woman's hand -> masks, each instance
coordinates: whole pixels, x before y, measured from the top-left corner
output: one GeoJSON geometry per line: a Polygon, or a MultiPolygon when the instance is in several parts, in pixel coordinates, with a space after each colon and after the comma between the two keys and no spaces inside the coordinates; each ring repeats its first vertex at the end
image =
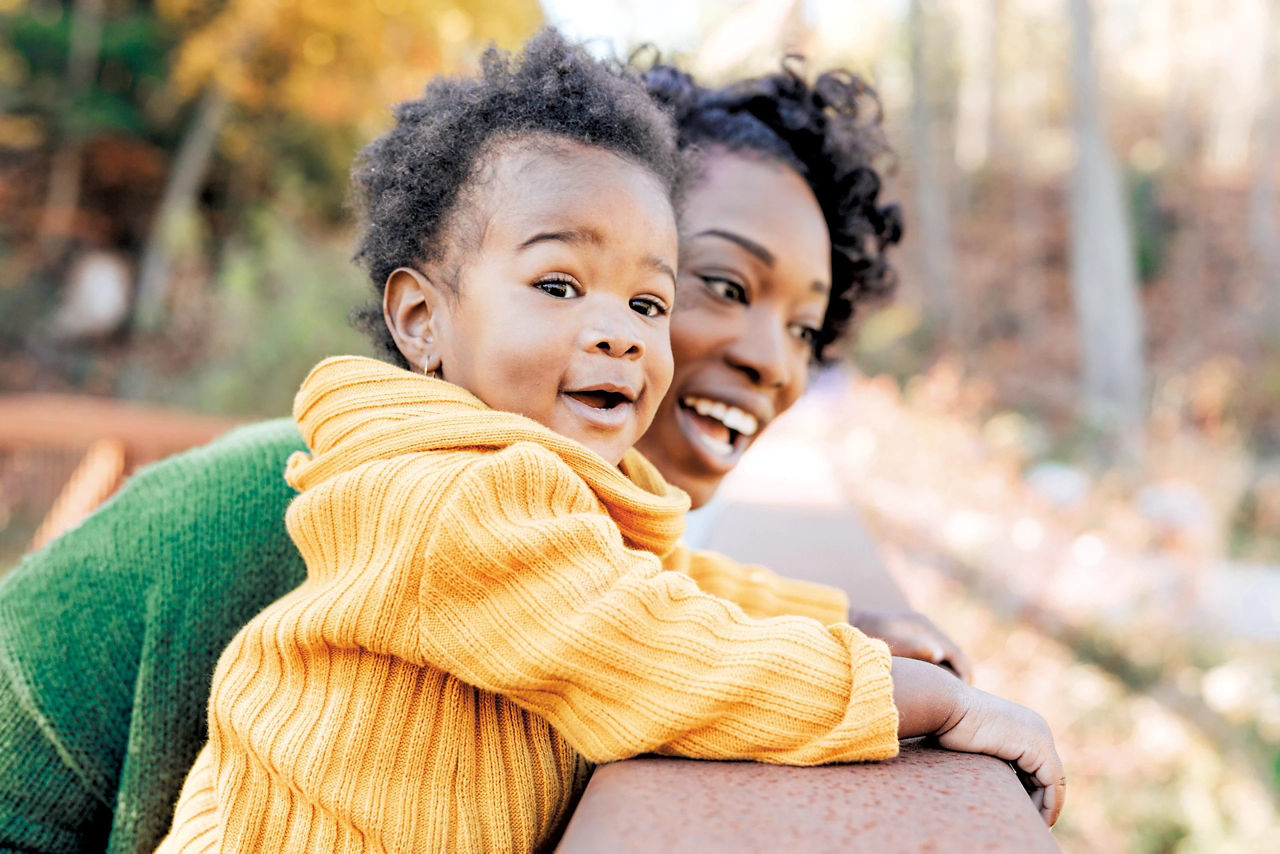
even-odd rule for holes
{"type": "Polygon", "coordinates": [[[938,668],[910,659],[895,657],[892,662],[895,704],[899,712],[899,738],[933,735],[940,746],[953,750],[991,755],[1011,763],[1045,822],[1052,827],[1063,809],[1066,785],[1063,767],[1047,725],[1040,715],[1029,709],[966,685],[938,668]]]}
{"type": "Polygon", "coordinates": [[[948,668],[967,684],[972,682],[972,664],[957,645],[923,614],[913,611],[890,612],[886,611],[856,611],[851,614],[850,623],[866,634],[886,642],[892,655],[915,659],[948,668]]]}

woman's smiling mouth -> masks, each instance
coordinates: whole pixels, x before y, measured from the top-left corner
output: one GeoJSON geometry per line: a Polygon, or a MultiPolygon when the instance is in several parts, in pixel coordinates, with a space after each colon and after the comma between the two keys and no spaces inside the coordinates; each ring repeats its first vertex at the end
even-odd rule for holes
{"type": "Polygon", "coordinates": [[[759,421],[756,416],[738,407],[715,399],[694,395],[684,395],[679,400],[677,419],[684,434],[714,468],[726,471],[732,467],[759,430],[759,421]]]}

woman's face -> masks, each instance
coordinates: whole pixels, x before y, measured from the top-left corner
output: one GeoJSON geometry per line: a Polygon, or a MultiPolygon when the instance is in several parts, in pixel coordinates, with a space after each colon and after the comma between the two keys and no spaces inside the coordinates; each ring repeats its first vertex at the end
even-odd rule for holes
{"type": "Polygon", "coordinates": [[[638,447],[671,482],[688,492],[695,508],[705,503],[748,447],[771,420],[793,404],[805,387],[813,337],[822,324],[830,289],[830,241],[822,211],[804,179],[789,167],[762,157],[713,150],[708,156],[705,173],[687,197],[675,311],[671,320],[671,341],[675,364],[673,384],[638,447]]]}

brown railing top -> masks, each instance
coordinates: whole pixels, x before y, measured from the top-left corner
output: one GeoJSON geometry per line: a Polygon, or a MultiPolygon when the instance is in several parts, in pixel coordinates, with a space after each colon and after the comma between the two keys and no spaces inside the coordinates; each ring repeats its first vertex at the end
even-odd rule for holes
{"type": "Polygon", "coordinates": [[[220,416],[205,416],[163,407],[94,397],[33,393],[0,396],[0,449],[37,448],[85,450],[98,439],[115,439],[123,444],[131,464],[153,460],[211,440],[244,420],[220,416]]]}
{"type": "Polygon", "coordinates": [[[588,854],[592,852],[680,852],[684,854],[743,854],[747,852],[876,852],[975,851],[1032,854],[1059,850],[1009,766],[993,758],[906,744],[899,758],[877,763],[800,768],[749,763],[640,758],[598,767],[562,838],[557,854],[588,854]]]}

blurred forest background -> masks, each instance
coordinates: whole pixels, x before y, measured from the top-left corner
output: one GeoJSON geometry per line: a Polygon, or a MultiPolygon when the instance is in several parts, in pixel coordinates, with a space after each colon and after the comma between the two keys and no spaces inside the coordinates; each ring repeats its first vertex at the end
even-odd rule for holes
{"type": "MultiPolygon", "coordinates": [[[[324,354],[370,351],[345,320],[368,286],[353,264],[346,175],[354,152],[389,124],[388,105],[416,93],[430,74],[470,66],[490,39],[510,48],[548,20],[623,56],[645,42],[712,82],[773,69],[786,50],[807,55],[810,70],[847,66],[878,86],[897,159],[888,190],[908,214],[898,298],[865,316],[851,345],[853,406],[821,429],[847,484],[911,597],[979,660],[979,684],[1042,710],[1053,725],[1073,783],[1058,837],[1068,851],[1280,851],[1280,226],[1280,3],[1275,0],[699,0],[153,0],[0,0],[0,393],[50,391],[125,398],[247,418],[284,414],[304,372],[324,354]]],[[[33,477],[10,459],[0,464],[0,567],[15,561],[51,497],[16,488],[33,477]]]]}

